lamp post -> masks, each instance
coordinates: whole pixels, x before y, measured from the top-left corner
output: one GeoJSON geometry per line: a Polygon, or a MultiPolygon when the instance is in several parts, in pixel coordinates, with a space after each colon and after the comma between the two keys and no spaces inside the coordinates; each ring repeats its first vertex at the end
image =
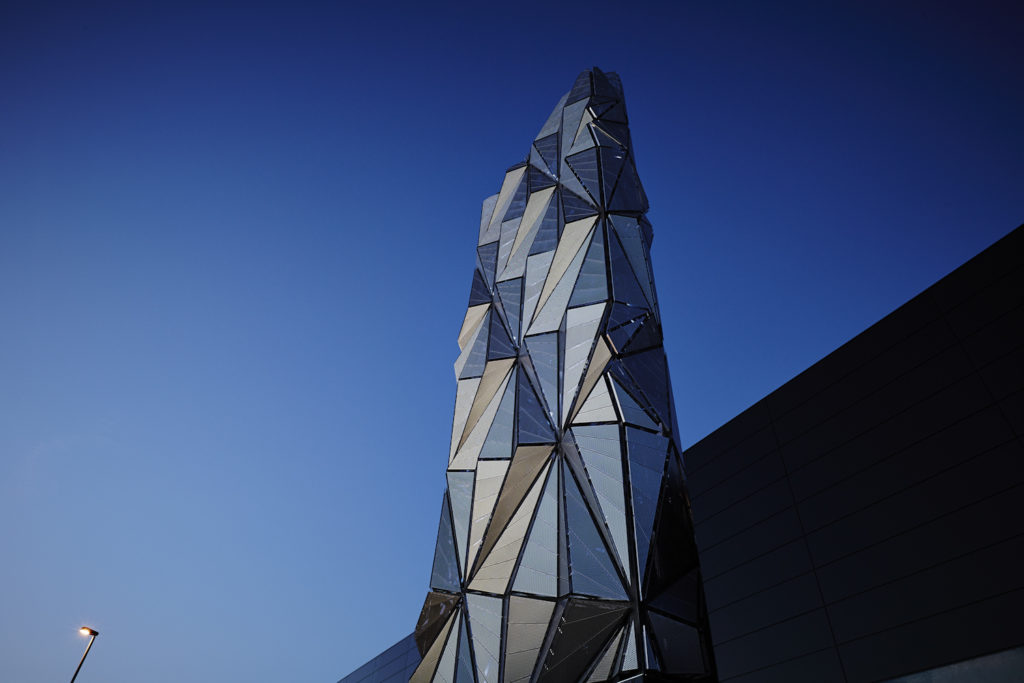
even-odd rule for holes
{"type": "Polygon", "coordinates": [[[79,632],[83,635],[90,636],[90,640],[80,661],[71,679],[71,683],[75,683],[74,682],[98,633],[98,631],[88,627],[84,626],[79,629],[79,632]]]}

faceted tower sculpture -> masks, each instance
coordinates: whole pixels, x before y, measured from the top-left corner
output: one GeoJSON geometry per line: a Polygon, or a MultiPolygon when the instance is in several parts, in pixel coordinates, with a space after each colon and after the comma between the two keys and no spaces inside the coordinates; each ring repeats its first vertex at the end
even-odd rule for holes
{"type": "Polygon", "coordinates": [[[469,305],[459,337],[455,415],[431,586],[414,634],[423,660],[410,679],[415,682],[486,683],[715,679],[698,565],[677,440],[675,417],[649,254],[653,231],[644,217],[648,205],[635,168],[620,80],[595,68],[581,74],[536,136],[526,161],[507,171],[499,193],[484,202],[469,305]]]}

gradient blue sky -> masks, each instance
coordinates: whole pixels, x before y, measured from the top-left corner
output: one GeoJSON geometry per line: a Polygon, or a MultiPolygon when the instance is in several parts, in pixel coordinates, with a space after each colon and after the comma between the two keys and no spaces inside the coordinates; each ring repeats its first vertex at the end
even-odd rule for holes
{"type": "Polygon", "coordinates": [[[469,291],[480,202],[499,188],[504,169],[525,157],[530,141],[578,72],[594,64],[624,80],[639,171],[651,202],[655,267],[684,446],[694,442],[1024,221],[1024,21],[1011,2],[653,3],[635,2],[333,4],[3,3],[0,24],[0,680],[28,683],[69,679],[85,643],[74,629],[86,622],[102,632],[78,681],[333,682],[411,630],[427,587],[451,424],[457,335],[469,291]]]}

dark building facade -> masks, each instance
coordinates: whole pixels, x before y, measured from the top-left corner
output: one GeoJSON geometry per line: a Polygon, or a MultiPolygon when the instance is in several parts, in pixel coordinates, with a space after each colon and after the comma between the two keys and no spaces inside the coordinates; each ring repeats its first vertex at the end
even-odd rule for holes
{"type": "Polygon", "coordinates": [[[469,305],[459,339],[455,417],[430,588],[413,633],[343,679],[341,683],[470,683],[639,681],[863,681],[1024,680],[1024,515],[1024,227],[1017,230],[680,455],[649,250],[653,236],[632,155],[620,81],[595,69],[583,72],[533,140],[526,162],[508,169],[500,193],[484,202],[469,305]]]}
{"type": "Polygon", "coordinates": [[[338,683],[407,683],[422,659],[414,635],[410,634],[342,679],[338,683]]]}
{"type": "Polygon", "coordinates": [[[880,681],[940,668],[905,680],[1024,681],[1024,639],[1024,425],[1024,225],[1022,226],[683,453],[719,676],[722,681],[880,681]]]}

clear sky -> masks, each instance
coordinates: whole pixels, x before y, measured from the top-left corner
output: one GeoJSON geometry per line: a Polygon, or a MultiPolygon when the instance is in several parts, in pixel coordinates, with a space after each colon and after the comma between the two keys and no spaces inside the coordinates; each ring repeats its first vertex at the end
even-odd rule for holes
{"type": "Polygon", "coordinates": [[[468,296],[481,200],[498,189],[505,168],[523,159],[536,132],[579,71],[594,64],[623,78],[640,176],[650,198],[655,270],[684,446],[691,444],[1024,221],[1024,22],[1016,3],[856,2],[844,3],[634,2],[350,3],[5,3],[0,11],[0,682],[36,683],[69,679],[86,642],[75,630],[85,622],[101,631],[79,683],[334,681],[412,630],[427,587],[452,419],[456,339],[468,296]]]}

